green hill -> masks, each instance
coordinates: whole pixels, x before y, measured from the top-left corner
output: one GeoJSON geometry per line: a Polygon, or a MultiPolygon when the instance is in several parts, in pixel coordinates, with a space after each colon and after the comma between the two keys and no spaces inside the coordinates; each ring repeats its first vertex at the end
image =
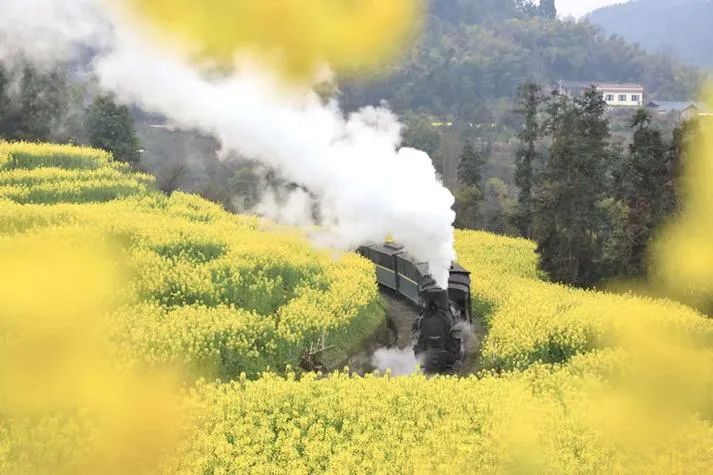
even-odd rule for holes
{"type": "Polygon", "coordinates": [[[368,81],[343,78],[341,86],[345,103],[349,109],[384,99],[399,113],[420,112],[479,122],[488,122],[496,115],[503,99],[512,97],[518,85],[528,80],[551,83],[560,79],[590,81],[629,82],[641,83],[650,93],[650,97],[663,100],[689,97],[698,89],[701,79],[700,72],[666,56],[650,54],[621,38],[605,34],[596,26],[583,22],[565,21],[541,17],[529,2],[510,0],[477,1],[473,0],[431,1],[421,37],[413,47],[406,51],[397,65],[384,69],[381,79],[368,81]]]}
{"type": "Polygon", "coordinates": [[[608,33],[619,35],[628,41],[634,43],[651,52],[668,52],[701,67],[713,69],[713,53],[710,48],[713,43],[713,32],[710,27],[713,16],[713,3],[707,0],[635,0],[628,3],[609,6],[596,10],[589,15],[589,21],[599,26],[608,33]]]}

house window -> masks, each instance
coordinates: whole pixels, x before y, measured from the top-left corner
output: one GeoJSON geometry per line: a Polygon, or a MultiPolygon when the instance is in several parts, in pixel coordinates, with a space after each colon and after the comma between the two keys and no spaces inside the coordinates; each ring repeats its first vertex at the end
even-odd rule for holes
{"type": "Polygon", "coordinates": [[[613,102],[615,97],[614,94],[608,94],[605,96],[605,100],[608,102],[613,102]]]}
{"type": "Polygon", "coordinates": [[[626,102],[626,94],[620,94],[618,97],[619,102],[626,102]]]}
{"type": "Polygon", "coordinates": [[[637,94],[632,94],[631,97],[631,101],[633,102],[637,102],[637,104],[640,100],[640,96],[637,94]]]}

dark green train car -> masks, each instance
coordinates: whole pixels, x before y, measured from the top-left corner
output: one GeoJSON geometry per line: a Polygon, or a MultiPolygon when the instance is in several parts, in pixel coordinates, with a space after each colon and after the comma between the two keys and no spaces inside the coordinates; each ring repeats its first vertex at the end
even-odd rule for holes
{"type": "MultiPolygon", "coordinates": [[[[390,242],[360,247],[357,252],[374,263],[376,268],[376,278],[380,285],[397,293],[421,309],[424,305],[423,299],[419,292],[419,287],[428,273],[427,263],[417,261],[405,251],[402,245],[390,242]]],[[[461,319],[472,323],[470,284],[470,272],[460,265],[454,262],[451,266],[450,270],[448,292],[450,299],[461,314],[461,319]]]]}

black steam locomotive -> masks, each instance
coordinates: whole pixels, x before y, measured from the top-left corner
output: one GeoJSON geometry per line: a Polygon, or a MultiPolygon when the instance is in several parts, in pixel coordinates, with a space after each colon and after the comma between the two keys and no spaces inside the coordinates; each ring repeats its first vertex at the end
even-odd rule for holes
{"type": "Polygon", "coordinates": [[[456,263],[451,264],[448,289],[439,288],[429,272],[426,262],[418,262],[406,252],[401,245],[389,242],[377,245],[365,246],[358,249],[358,253],[375,263],[377,281],[382,286],[405,298],[418,308],[419,316],[412,326],[412,341],[414,352],[421,361],[425,372],[448,372],[464,357],[463,338],[463,328],[465,323],[472,323],[470,284],[470,272],[456,263]]]}

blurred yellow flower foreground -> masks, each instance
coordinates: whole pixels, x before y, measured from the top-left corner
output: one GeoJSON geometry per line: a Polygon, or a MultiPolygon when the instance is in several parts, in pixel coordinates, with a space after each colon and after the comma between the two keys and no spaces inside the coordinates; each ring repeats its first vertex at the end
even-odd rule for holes
{"type": "MultiPolygon", "coordinates": [[[[701,130],[692,146],[692,160],[685,164],[684,180],[687,199],[682,215],[670,223],[663,229],[662,236],[656,244],[655,251],[657,283],[662,289],[677,298],[698,305],[713,302],[713,188],[710,183],[713,176],[713,117],[705,116],[700,119],[701,130]]],[[[713,87],[705,99],[708,104],[713,104],[713,87]]]]}
{"type": "MultiPolygon", "coordinates": [[[[0,143],[0,406],[0,473],[32,473],[312,473],[710,473],[713,457],[713,321],[689,307],[669,300],[581,291],[540,281],[533,242],[468,231],[456,232],[458,260],[473,272],[474,311],[483,316],[489,332],[482,344],[479,377],[407,377],[292,374],[286,366],[295,363],[303,346],[326,339],[348,347],[380,322],[372,265],[351,253],[338,258],[312,250],[296,232],[266,227],[256,218],[230,215],[197,197],[176,193],[169,198],[152,191],[151,178],[132,174],[95,150],[0,143]]],[[[713,200],[707,187],[692,185],[690,206],[659,256],[672,275],[667,281],[697,295],[713,291],[704,266],[694,267],[678,243],[695,236],[703,260],[711,248],[710,228],[713,200]]],[[[701,148],[690,168],[693,183],[713,166],[711,148],[701,148]]]]}
{"type": "Polygon", "coordinates": [[[424,11],[423,0],[278,0],[203,0],[199,2],[188,0],[131,0],[119,3],[134,21],[150,29],[153,40],[179,49],[181,53],[198,54],[205,60],[231,66],[236,58],[247,57],[292,82],[312,81],[320,67],[327,65],[338,72],[363,73],[379,66],[380,62],[392,59],[408,41],[412,40],[424,11]]]}

